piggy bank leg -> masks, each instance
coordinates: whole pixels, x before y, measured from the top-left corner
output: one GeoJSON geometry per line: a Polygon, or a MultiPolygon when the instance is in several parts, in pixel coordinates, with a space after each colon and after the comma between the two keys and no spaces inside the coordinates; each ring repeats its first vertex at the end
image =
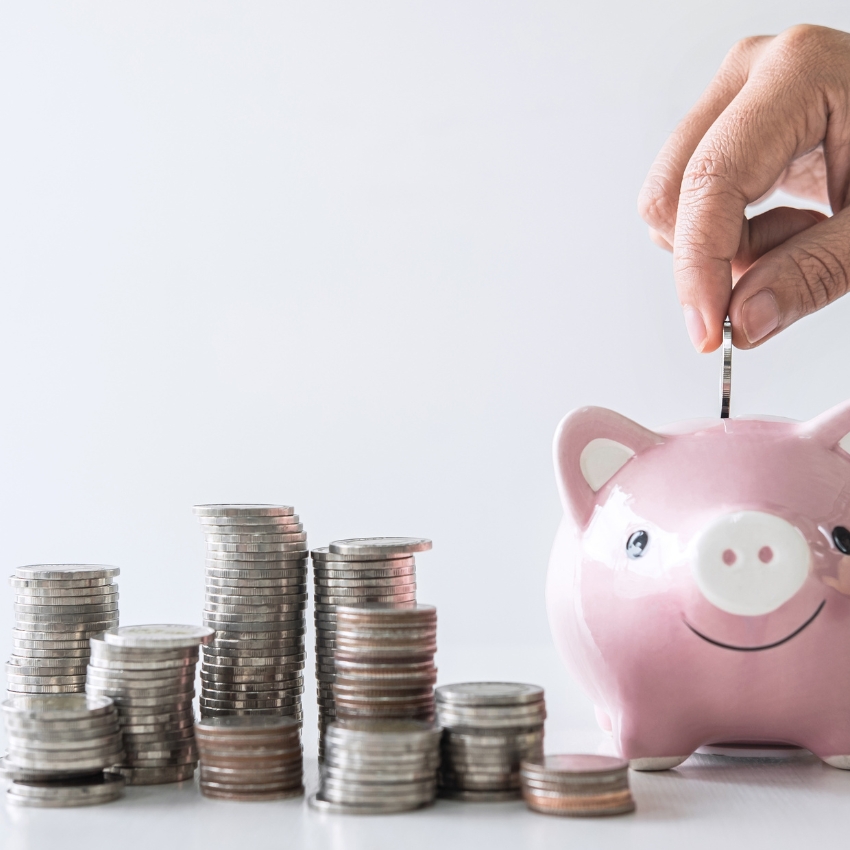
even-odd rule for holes
{"type": "Polygon", "coordinates": [[[684,756],[655,757],[633,758],[629,760],[629,767],[638,771],[660,771],[672,769],[683,763],[689,756],[684,756]]]}
{"type": "Polygon", "coordinates": [[[614,738],[618,741],[620,752],[623,758],[628,759],[632,769],[640,771],[660,771],[672,769],[684,762],[696,749],[692,742],[677,738],[675,726],[671,723],[653,724],[649,727],[644,727],[625,716],[615,723],[614,738]],[[661,755],[665,753],[680,753],[680,755],[661,755]]]}

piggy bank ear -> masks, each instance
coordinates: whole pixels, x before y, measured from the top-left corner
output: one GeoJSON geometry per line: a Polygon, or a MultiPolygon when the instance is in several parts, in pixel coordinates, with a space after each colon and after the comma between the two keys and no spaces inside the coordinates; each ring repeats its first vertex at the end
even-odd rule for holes
{"type": "Polygon", "coordinates": [[[610,410],[596,407],[586,407],[571,412],[560,423],[554,439],[554,459],[560,494],[565,511],[569,512],[580,526],[584,526],[590,518],[595,501],[595,495],[635,454],[663,442],[661,436],[610,410]]]}
{"type": "Polygon", "coordinates": [[[850,455],[850,400],[834,407],[802,425],[801,432],[804,437],[816,440],[829,449],[839,448],[850,455]]]}

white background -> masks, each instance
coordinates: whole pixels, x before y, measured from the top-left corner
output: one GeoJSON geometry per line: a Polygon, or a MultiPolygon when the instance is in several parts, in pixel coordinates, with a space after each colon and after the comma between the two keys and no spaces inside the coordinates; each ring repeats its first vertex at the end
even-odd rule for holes
{"type": "MultiPolygon", "coordinates": [[[[649,426],[717,413],[718,356],[698,356],[689,345],[672,284],[670,257],[652,246],[636,213],[636,194],[654,155],[737,39],[806,21],[850,29],[847,0],[693,0],[622,2],[146,2],[6,2],[0,8],[0,553],[4,570],[32,562],[99,562],[120,565],[122,622],[200,621],[204,543],[189,508],[196,502],[263,501],[294,503],[315,546],[346,535],[410,534],[432,536],[435,550],[419,557],[419,599],[439,606],[440,669],[465,677],[523,676],[522,657],[549,658],[550,737],[593,722],[589,706],[567,681],[550,647],[542,593],[548,552],[560,515],[549,450],[556,423],[572,407],[591,403],[612,407],[649,426]]],[[[807,418],[850,396],[849,301],[807,319],[761,349],[736,355],[733,410],[807,418]]],[[[8,586],[0,590],[0,655],[9,652],[12,599],[8,586]]]]}

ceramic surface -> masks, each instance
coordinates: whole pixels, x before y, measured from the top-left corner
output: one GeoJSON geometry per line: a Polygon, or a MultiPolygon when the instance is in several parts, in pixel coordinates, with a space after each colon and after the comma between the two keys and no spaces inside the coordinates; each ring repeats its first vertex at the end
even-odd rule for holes
{"type": "Polygon", "coordinates": [[[572,412],[559,424],[554,446],[556,473],[565,515],[552,550],[547,581],[547,606],[554,639],[568,666],[594,700],[600,725],[610,730],[620,751],[636,768],[659,769],[674,766],[700,747],[722,743],[789,744],[805,747],[835,767],[850,768],[850,555],[850,484],[850,402],[805,423],[759,417],[685,422],[653,432],[612,411],[591,406],[572,412]]]}

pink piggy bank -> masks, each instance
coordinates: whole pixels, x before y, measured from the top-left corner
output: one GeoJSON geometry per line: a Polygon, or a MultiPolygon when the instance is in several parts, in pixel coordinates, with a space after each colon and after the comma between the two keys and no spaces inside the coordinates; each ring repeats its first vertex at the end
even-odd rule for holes
{"type": "Polygon", "coordinates": [[[552,550],[547,581],[547,607],[554,638],[570,669],[595,702],[598,720],[634,768],[650,770],[673,768],[702,746],[729,742],[797,745],[808,749],[833,767],[850,769],[850,402],[805,423],[759,417],[684,422],[653,432],[610,410],[590,407],[571,412],[560,424],[554,442],[555,467],[565,515],[552,550]]]}

